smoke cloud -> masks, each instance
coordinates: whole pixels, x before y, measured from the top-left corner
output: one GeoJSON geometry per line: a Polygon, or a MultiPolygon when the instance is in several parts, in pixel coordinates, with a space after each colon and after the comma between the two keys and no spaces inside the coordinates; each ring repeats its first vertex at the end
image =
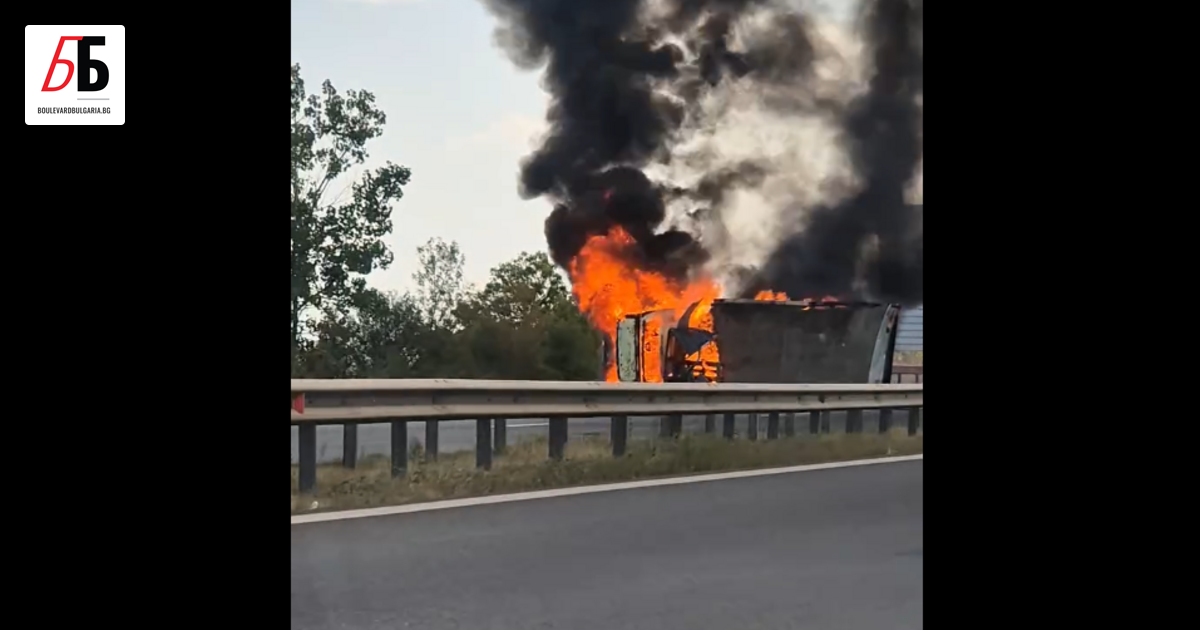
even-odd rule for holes
{"type": "Polygon", "coordinates": [[[922,217],[905,199],[921,161],[922,0],[863,0],[857,39],[836,31],[802,3],[791,0],[482,0],[500,20],[495,39],[519,68],[544,68],[543,85],[551,97],[545,141],[522,163],[519,190],[525,198],[543,197],[555,204],[544,229],[553,260],[566,268],[590,237],[620,226],[634,238],[626,254],[634,265],[682,278],[703,269],[748,294],[765,287],[795,296],[855,295],[910,302],[921,299],[922,217]]]}
{"type": "Polygon", "coordinates": [[[922,208],[909,204],[907,197],[923,155],[921,137],[923,60],[921,35],[923,22],[922,0],[876,0],[864,6],[862,37],[871,53],[873,72],[866,92],[851,102],[842,122],[848,154],[860,182],[858,190],[839,203],[808,209],[802,230],[788,237],[773,251],[759,275],[746,292],[768,287],[787,292],[842,293],[855,289],[877,298],[916,304],[922,300],[923,256],[922,208]]]}

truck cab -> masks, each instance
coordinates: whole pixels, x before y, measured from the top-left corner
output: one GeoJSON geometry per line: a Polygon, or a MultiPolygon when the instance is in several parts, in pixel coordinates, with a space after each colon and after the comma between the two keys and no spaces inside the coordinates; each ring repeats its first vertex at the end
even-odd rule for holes
{"type": "Polygon", "coordinates": [[[663,382],[663,366],[665,344],[661,343],[664,331],[669,335],[674,323],[673,310],[663,309],[627,316],[618,323],[615,347],[618,380],[622,382],[663,382]]]}

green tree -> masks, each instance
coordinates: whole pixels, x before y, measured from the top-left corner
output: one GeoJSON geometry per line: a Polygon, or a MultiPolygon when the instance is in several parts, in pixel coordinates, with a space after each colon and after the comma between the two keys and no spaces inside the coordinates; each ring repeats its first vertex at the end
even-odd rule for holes
{"type": "Polygon", "coordinates": [[[485,288],[467,301],[459,312],[466,325],[463,335],[473,361],[472,366],[480,377],[539,380],[589,380],[597,378],[599,369],[599,338],[574,305],[561,275],[545,253],[522,253],[517,258],[494,267],[485,288]]]}
{"type": "Polygon", "coordinates": [[[602,380],[601,349],[601,337],[580,313],[572,308],[570,312],[559,311],[559,315],[547,326],[541,339],[545,380],[602,380]]]}
{"type": "Polygon", "coordinates": [[[328,312],[314,322],[312,328],[313,338],[301,349],[293,354],[293,376],[309,378],[336,378],[355,377],[358,371],[358,358],[354,340],[358,323],[354,319],[335,312],[328,312]]]}
{"type": "Polygon", "coordinates": [[[418,270],[412,275],[418,287],[417,291],[419,307],[427,325],[437,329],[454,329],[457,324],[455,312],[467,294],[463,279],[465,259],[457,242],[447,242],[440,238],[431,238],[423,245],[418,247],[418,270]]]}
{"type": "Polygon", "coordinates": [[[301,375],[314,377],[397,378],[445,377],[538,380],[592,380],[600,375],[600,339],[574,305],[563,278],[544,253],[525,253],[492,269],[485,287],[476,293],[464,287],[462,280],[463,255],[455,243],[434,239],[418,250],[421,265],[416,275],[420,289],[415,294],[387,295],[368,289],[361,292],[352,307],[343,311],[326,307],[321,318],[312,324],[313,341],[299,354],[301,375]]]}
{"type": "Polygon", "coordinates": [[[358,309],[352,336],[359,374],[372,378],[401,378],[418,376],[420,370],[420,364],[424,357],[428,334],[422,322],[416,300],[410,294],[386,295],[372,290],[365,293],[358,309]]]}
{"type": "MultiPolygon", "coordinates": [[[[392,231],[392,203],[400,199],[411,174],[408,168],[388,162],[378,169],[364,173],[350,188],[350,199],[326,199],[330,187],[338,177],[367,159],[366,143],[381,135],[386,118],[370,92],[350,90],[341,96],[327,79],[319,94],[306,95],[299,65],[293,65],[291,91],[291,172],[292,200],[291,221],[292,289],[291,337],[294,358],[302,345],[306,313],[320,313],[325,317],[345,318],[356,304],[368,299],[364,276],[374,270],[388,267],[393,259],[382,238],[392,231]]],[[[328,328],[320,334],[334,334],[328,328]]]]}
{"type": "Polygon", "coordinates": [[[551,313],[566,306],[570,307],[570,296],[562,277],[547,255],[541,252],[535,253],[522,252],[517,258],[499,265],[492,269],[489,281],[477,297],[478,305],[499,321],[515,324],[528,319],[538,313],[551,313]]]}
{"type": "Polygon", "coordinates": [[[423,323],[415,300],[409,294],[387,295],[368,288],[359,298],[359,305],[349,314],[330,311],[313,323],[314,340],[300,354],[300,373],[305,376],[321,378],[402,378],[420,376],[425,358],[425,348],[429,342],[429,332],[423,323]]]}

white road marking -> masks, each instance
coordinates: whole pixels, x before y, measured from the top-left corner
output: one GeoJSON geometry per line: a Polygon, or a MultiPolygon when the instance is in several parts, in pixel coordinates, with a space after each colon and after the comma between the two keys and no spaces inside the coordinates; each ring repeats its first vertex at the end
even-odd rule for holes
{"type": "Polygon", "coordinates": [[[545,421],[541,422],[524,423],[512,424],[508,424],[506,428],[521,428],[540,427],[544,427],[549,425],[549,421],[545,421]]]}
{"type": "Polygon", "coordinates": [[[411,513],[484,505],[624,490],[676,485],[831,469],[923,460],[923,454],[858,460],[777,468],[729,472],[617,483],[498,495],[413,504],[292,516],[291,525],[411,513]]]}

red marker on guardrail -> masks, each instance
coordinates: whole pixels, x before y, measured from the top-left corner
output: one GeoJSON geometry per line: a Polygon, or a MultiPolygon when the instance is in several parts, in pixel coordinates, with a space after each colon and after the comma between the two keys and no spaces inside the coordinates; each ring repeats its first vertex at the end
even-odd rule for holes
{"type": "Polygon", "coordinates": [[[305,402],[304,395],[300,394],[295,397],[292,402],[292,410],[298,413],[303,414],[305,410],[305,402]]]}

